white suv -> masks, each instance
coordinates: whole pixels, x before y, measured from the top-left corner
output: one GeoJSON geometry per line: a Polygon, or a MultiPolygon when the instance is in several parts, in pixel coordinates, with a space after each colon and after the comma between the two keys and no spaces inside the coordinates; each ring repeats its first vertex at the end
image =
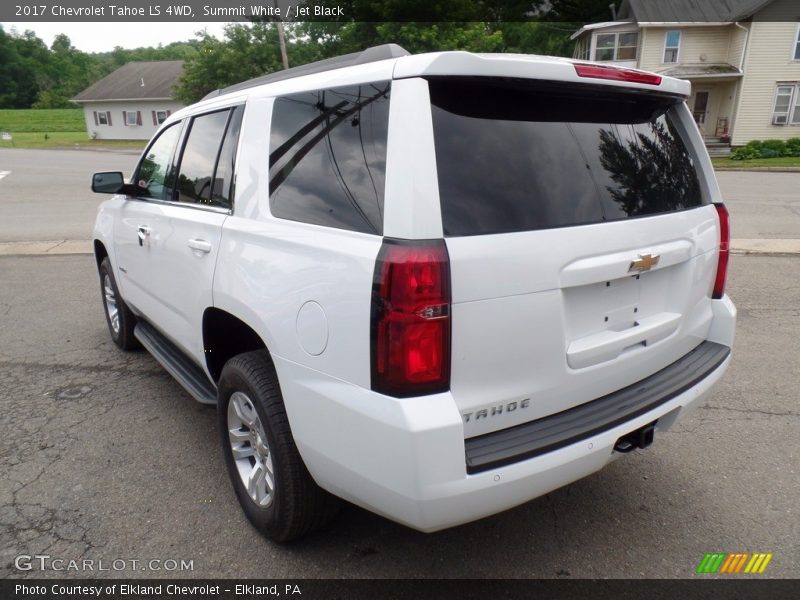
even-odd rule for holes
{"type": "Polygon", "coordinates": [[[200,402],[217,404],[222,446],[235,491],[251,522],[273,540],[288,540],[316,528],[332,516],[341,498],[422,531],[439,530],[505,510],[595,472],[621,453],[650,445],[654,433],[668,428],[704,399],[729,364],[736,310],[724,292],[729,236],[728,217],[701,137],[685,103],[690,83],[649,73],[546,57],[449,52],[411,56],[391,45],[266,76],[220,91],[172,115],[156,133],[127,184],[119,173],[97,173],[92,189],[117,195],[101,205],[93,235],[107,318],[114,343],[127,351],[140,343],[200,402]]]}

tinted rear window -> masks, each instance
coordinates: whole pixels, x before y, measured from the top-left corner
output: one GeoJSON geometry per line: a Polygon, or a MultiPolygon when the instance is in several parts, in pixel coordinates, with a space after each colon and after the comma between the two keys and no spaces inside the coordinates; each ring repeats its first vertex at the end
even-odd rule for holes
{"type": "Polygon", "coordinates": [[[613,91],[597,86],[573,86],[505,80],[448,78],[429,80],[444,232],[450,236],[504,233],[610,221],[687,209],[702,205],[704,201],[692,158],[669,113],[678,100],[670,97],[613,91]]]}
{"type": "Polygon", "coordinates": [[[390,90],[390,82],[375,83],[308,92],[277,98],[274,105],[270,143],[270,210],[276,217],[359,232],[381,234],[383,226],[382,219],[390,90]]]}

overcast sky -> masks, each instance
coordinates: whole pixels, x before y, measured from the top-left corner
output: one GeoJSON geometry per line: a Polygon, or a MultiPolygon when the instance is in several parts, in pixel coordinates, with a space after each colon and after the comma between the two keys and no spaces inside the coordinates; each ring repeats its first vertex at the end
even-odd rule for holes
{"type": "Polygon", "coordinates": [[[163,45],[176,41],[185,41],[194,37],[195,32],[205,29],[217,37],[221,37],[225,23],[189,22],[160,22],[135,24],[123,23],[32,22],[22,23],[0,23],[7,33],[14,26],[19,33],[32,29],[49,47],[57,34],[63,33],[68,36],[75,47],[86,52],[98,52],[111,51],[116,46],[130,48],[163,45]]]}

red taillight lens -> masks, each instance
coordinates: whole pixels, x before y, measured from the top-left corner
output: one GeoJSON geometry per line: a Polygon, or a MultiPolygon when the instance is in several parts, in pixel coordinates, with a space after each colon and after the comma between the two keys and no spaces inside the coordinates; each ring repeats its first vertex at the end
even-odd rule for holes
{"type": "Polygon", "coordinates": [[[600,65],[578,64],[574,65],[577,74],[581,77],[593,78],[624,81],[654,85],[661,85],[662,77],[654,74],[628,69],[600,65]]]}
{"type": "Polygon", "coordinates": [[[408,396],[435,393],[449,389],[450,367],[450,277],[447,251],[443,240],[412,242],[385,240],[377,258],[372,297],[371,334],[372,390],[395,396],[408,396]]]}
{"type": "Polygon", "coordinates": [[[718,263],[712,298],[719,299],[723,297],[725,290],[725,286],[730,250],[730,233],[729,214],[726,207],[722,203],[714,204],[718,214],[720,229],[720,239],[718,263]]]}

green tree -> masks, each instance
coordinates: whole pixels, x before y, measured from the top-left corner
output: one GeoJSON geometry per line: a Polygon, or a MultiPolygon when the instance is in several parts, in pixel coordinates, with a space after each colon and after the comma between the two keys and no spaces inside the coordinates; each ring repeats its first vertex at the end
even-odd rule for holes
{"type": "Polygon", "coordinates": [[[5,50],[0,50],[5,55],[0,63],[0,107],[7,108],[29,108],[34,101],[41,87],[41,66],[47,63],[49,56],[48,50],[43,41],[36,37],[32,31],[26,31],[23,35],[16,34],[13,28],[10,35],[5,33],[0,27],[0,46],[5,50]]]}
{"type": "MultiPolygon", "coordinates": [[[[266,23],[253,23],[252,25],[230,24],[225,29],[225,40],[219,40],[206,33],[202,34],[196,53],[187,59],[183,76],[175,91],[177,98],[187,102],[194,102],[216,89],[230,85],[271,72],[282,69],[277,30],[274,25],[266,23]]],[[[289,53],[291,61],[292,55],[290,46],[289,53]]]]}

